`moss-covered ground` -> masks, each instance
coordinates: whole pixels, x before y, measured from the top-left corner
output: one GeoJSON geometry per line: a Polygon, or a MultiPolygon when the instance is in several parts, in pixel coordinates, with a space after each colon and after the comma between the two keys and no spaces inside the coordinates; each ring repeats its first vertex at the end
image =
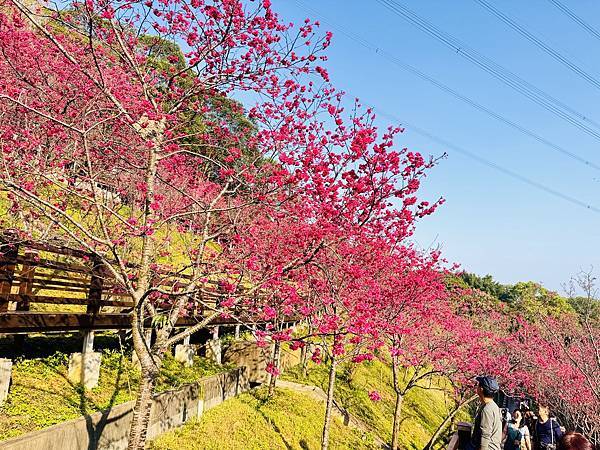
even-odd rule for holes
{"type": "MultiPolygon", "coordinates": [[[[35,337],[27,337],[22,347],[16,348],[13,340],[9,338],[0,339],[0,356],[13,358],[12,382],[8,398],[0,410],[0,440],[9,438],[98,411],[104,410],[114,405],[134,399],[138,388],[140,375],[139,370],[131,361],[131,351],[121,347],[117,334],[98,335],[95,340],[95,349],[103,353],[98,387],[91,390],[84,390],[80,385],[74,384],[67,379],[68,354],[81,350],[81,337],[75,334],[71,336],[35,337]]],[[[187,367],[170,357],[165,360],[157,386],[157,391],[174,388],[226,369],[203,358],[196,358],[194,366],[187,367]]]]}
{"type": "MultiPolygon", "coordinates": [[[[248,449],[319,449],[324,405],[304,394],[279,388],[274,400],[265,400],[263,391],[251,392],[227,401],[206,413],[199,421],[191,422],[180,428],[162,436],[152,443],[152,450],[248,449]]],[[[355,366],[353,371],[341,369],[336,382],[336,399],[355,417],[361,420],[367,428],[366,432],[350,429],[336,420],[333,426],[331,438],[332,448],[343,449],[362,449],[377,448],[374,443],[376,435],[385,442],[390,440],[395,397],[392,385],[391,370],[384,362],[374,361],[355,366]],[[381,394],[381,400],[376,402],[370,400],[368,392],[376,389],[381,394]]],[[[415,389],[405,397],[400,437],[401,449],[422,449],[452,407],[452,401],[444,390],[442,380],[438,380],[430,389],[415,389]]],[[[293,381],[325,387],[328,367],[312,365],[305,378],[298,368],[285,373],[284,378],[293,381]]],[[[469,419],[465,412],[459,419],[469,419]]]]}

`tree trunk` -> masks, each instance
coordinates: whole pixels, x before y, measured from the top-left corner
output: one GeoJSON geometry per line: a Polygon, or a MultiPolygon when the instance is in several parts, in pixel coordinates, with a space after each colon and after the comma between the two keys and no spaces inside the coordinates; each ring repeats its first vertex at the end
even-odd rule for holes
{"type": "Polygon", "coordinates": [[[401,414],[403,397],[403,393],[400,389],[399,382],[399,369],[397,359],[393,356],[392,361],[393,385],[396,396],[395,407],[393,419],[392,437],[391,446],[391,450],[398,450],[398,443],[401,414]]]}
{"type": "MultiPolygon", "coordinates": [[[[275,370],[279,370],[280,366],[281,345],[281,341],[275,341],[274,346],[273,353],[272,362],[275,368],[275,370]]],[[[275,392],[276,383],[277,379],[277,375],[273,374],[270,374],[269,381],[268,396],[269,398],[273,396],[275,392]]]]}
{"type": "Polygon", "coordinates": [[[331,364],[329,374],[327,397],[325,416],[324,425],[322,435],[322,450],[328,450],[329,444],[329,437],[331,418],[333,406],[334,394],[335,380],[337,363],[336,359],[332,355],[331,360],[331,364]]]}
{"type": "Polygon", "coordinates": [[[396,397],[394,413],[393,420],[393,426],[392,435],[391,450],[398,450],[398,443],[399,431],[401,420],[401,412],[402,408],[403,396],[400,392],[396,392],[396,397]]]}
{"type": "Polygon", "coordinates": [[[301,373],[303,378],[307,378],[308,374],[308,361],[310,350],[310,344],[311,343],[307,342],[306,343],[301,349],[301,373]]]}
{"type": "MultiPolygon", "coordinates": [[[[144,329],[140,325],[140,321],[144,319],[138,315],[138,311],[135,308],[132,314],[132,337],[134,350],[138,358],[141,368],[141,376],[139,392],[136,401],[133,412],[132,422],[130,426],[128,446],[128,450],[143,450],[145,446],[147,431],[149,423],[154,385],[160,369],[159,367],[163,353],[153,354],[150,346],[150,342],[146,342],[144,334],[144,329]]],[[[158,337],[155,346],[159,343],[160,337],[158,337]]]]}
{"type": "Polygon", "coordinates": [[[428,443],[426,445],[423,450],[432,450],[434,445],[439,438],[441,434],[447,426],[454,418],[459,411],[466,405],[470,403],[477,398],[477,395],[474,395],[457,404],[457,405],[448,416],[444,419],[435,432],[428,443]]]}
{"type": "Polygon", "coordinates": [[[142,374],[142,378],[140,382],[140,390],[134,408],[132,421],[129,434],[128,450],[143,450],[145,447],[146,439],[150,416],[152,401],[152,397],[155,380],[154,374],[142,374]]]}

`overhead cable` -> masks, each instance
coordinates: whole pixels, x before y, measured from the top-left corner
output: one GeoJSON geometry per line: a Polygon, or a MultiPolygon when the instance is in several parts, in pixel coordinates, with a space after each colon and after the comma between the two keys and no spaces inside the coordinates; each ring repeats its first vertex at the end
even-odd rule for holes
{"type": "Polygon", "coordinates": [[[347,29],[335,24],[329,19],[318,13],[301,1],[296,0],[297,3],[306,9],[312,14],[318,15],[322,22],[326,23],[337,31],[371,51],[402,69],[428,82],[443,91],[451,95],[478,110],[524,134],[532,138],[554,150],[572,159],[589,167],[600,171],[600,166],[576,154],[540,135],[530,130],[511,119],[507,118],[491,108],[483,105],[409,64],[402,61],[379,46],[369,41],[347,29]]]}
{"type": "Polygon", "coordinates": [[[585,80],[590,84],[600,90],[600,81],[595,77],[570,60],[539,38],[529,31],[515,20],[492,5],[486,0],[474,0],[492,14],[545,52],[553,58],[568,68],[573,72],[585,80]]]}
{"type": "Polygon", "coordinates": [[[423,31],[441,42],[469,61],[540,106],[600,141],[600,125],[592,119],[526,81],[507,69],[469,47],[457,39],[437,28],[404,6],[393,0],[376,0],[403,19],[416,26],[423,31]]]}

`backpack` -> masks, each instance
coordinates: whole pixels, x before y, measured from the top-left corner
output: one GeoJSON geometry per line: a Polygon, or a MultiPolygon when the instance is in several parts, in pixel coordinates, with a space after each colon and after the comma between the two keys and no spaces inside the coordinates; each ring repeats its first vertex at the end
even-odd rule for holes
{"type": "Polygon", "coordinates": [[[507,432],[506,439],[504,446],[504,450],[518,450],[520,447],[520,442],[523,437],[521,431],[509,425],[507,428],[507,432]]]}

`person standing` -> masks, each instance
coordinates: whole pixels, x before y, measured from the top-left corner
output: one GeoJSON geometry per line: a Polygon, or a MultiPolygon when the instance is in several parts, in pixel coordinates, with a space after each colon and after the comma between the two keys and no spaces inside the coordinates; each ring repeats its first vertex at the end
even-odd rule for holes
{"type": "Polygon", "coordinates": [[[538,449],[541,450],[555,450],[560,439],[563,435],[563,432],[559,424],[556,419],[550,416],[549,406],[540,403],[538,410],[538,420],[536,424],[536,434],[538,449]]]}
{"type": "Polygon", "coordinates": [[[509,421],[507,425],[504,446],[504,450],[520,450],[523,437],[522,433],[520,430],[520,418],[515,419],[513,414],[513,418],[509,421]]]}
{"type": "Polygon", "coordinates": [[[515,410],[512,416],[514,421],[518,424],[518,428],[522,435],[521,446],[520,445],[521,450],[532,450],[531,439],[531,435],[528,427],[525,421],[525,417],[520,410],[515,410]]]}
{"type": "Polygon", "coordinates": [[[501,450],[502,432],[502,422],[501,411],[493,399],[494,395],[499,391],[499,386],[497,382],[494,378],[487,376],[481,376],[476,378],[477,384],[477,393],[481,403],[476,414],[471,434],[471,438],[469,444],[469,450],[501,450]]]}

